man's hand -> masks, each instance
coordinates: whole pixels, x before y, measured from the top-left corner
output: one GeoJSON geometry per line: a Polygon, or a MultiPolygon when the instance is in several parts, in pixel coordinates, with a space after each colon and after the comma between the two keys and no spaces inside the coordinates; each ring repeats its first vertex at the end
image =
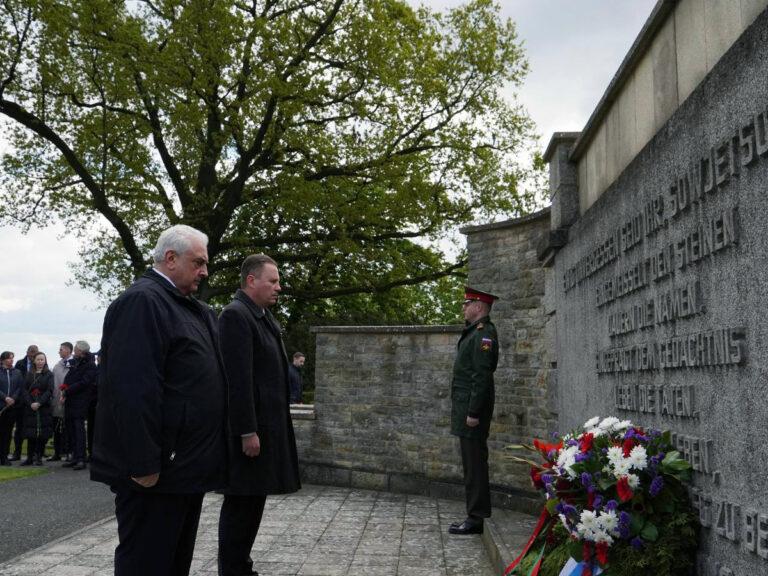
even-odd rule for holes
{"type": "Polygon", "coordinates": [[[475,418],[468,416],[467,415],[466,421],[466,425],[469,427],[473,428],[479,425],[480,421],[479,418],[475,418]]]}
{"type": "Polygon", "coordinates": [[[6,402],[7,406],[11,406],[14,405],[15,401],[12,397],[7,396],[5,399],[5,404],[6,402]]]}
{"type": "Polygon", "coordinates": [[[257,433],[253,435],[242,437],[242,449],[244,454],[249,457],[257,457],[260,453],[260,441],[257,433]]]}
{"type": "Polygon", "coordinates": [[[33,411],[37,411],[39,409],[40,405],[41,404],[37,402],[33,402],[30,406],[33,411]]]}
{"type": "Polygon", "coordinates": [[[157,484],[160,474],[158,473],[140,477],[131,477],[132,480],[141,486],[145,488],[150,488],[157,484]]]}

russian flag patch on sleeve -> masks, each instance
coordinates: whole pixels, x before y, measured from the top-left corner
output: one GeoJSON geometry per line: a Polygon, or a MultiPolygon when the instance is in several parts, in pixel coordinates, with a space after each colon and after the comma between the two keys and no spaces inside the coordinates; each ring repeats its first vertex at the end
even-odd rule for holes
{"type": "Polygon", "coordinates": [[[481,343],[481,350],[486,351],[492,350],[491,349],[493,344],[493,340],[490,338],[482,338],[481,343]]]}

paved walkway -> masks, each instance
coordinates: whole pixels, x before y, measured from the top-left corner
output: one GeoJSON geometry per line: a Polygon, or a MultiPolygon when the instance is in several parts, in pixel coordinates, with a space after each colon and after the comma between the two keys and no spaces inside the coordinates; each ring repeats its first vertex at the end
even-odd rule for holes
{"type": "MultiPolygon", "coordinates": [[[[450,522],[463,517],[463,502],[416,496],[318,486],[307,486],[296,494],[268,499],[263,523],[252,553],[256,568],[262,576],[296,575],[305,576],[491,576],[495,572],[479,536],[449,536],[446,529],[450,522]]],[[[115,520],[111,517],[0,565],[0,576],[83,576],[112,574],[112,560],[117,537],[115,520]]],[[[194,576],[216,575],[217,524],[221,496],[209,495],[205,498],[192,570],[194,576]]]]}

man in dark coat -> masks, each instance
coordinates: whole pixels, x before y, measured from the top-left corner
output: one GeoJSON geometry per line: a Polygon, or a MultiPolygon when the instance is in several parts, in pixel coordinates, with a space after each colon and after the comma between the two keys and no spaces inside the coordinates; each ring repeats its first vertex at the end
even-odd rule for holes
{"type": "Polygon", "coordinates": [[[229,434],[230,473],[219,522],[219,576],[239,576],[254,574],[250,552],[259,528],[267,495],[291,493],[300,489],[297,453],[289,406],[288,361],[281,335],[280,327],[268,309],[276,303],[280,291],[279,274],[275,261],[262,254],[246,257],[241,270],[241,286],[232,302],[222,312],[219,319],[222,353],[229,384],[229,434]]]}
{"type": "MultiPolygon", "coordinates": [[[[15,411],[15,430],[13,435],[14,443],[14,451],[12,457],[8,460],[20,460],[23,440],[24,414],[24,409],[19,409],[15,411]]],[[[34,356],[40,351],[37,345],[32,344],[28,346],[26,356],[17,361],[14,367],[21,372],[22,380],[26,379],[26,374],[32,370],[34,356]]]]}
{"type": "Polygon", "coordinates": [[[162,232],[153,253],[154,268],[148,271],[111,304],[105,316],[100,356],[99,388],[91,479],[109,484],[114,493],[119,540],[115,553],[115,576],[185,576],[189,574],[204,493],[224,487],[226,480],[226,381],[219,353],[215,314],[208,306],[190,297],[207,274],[207,235],[188,226],[176,225],[162,232]]]}
{"type": "Polygon", "coordinates": [[[493,374],[497,366],[499,347],[496,329],[489,317],[492,304],[498,297],[466,286],[463,310],[466,325],[459,340],[457,353],[453,369],[453,377],[451,389],[452,408],[451,421],[451,434],[459,436],[465,486],[467,517],[464,521],[451,524],[449,530],[450,534],[479,534],[483,532],[484,518],[491,517],[491,507],[488,468],[488,454],[487,441],[494,404],[494,387],[493,374]]]}
{"type": "Polygon", "coordinates": [[[302,403],[302,378],[301,369],[304,365],[305,361],[305,355],[298,351],[293,354],[293,358],[292,362],[289,366],[289,374],[290,400],[291,404],[302,403]]]}
{"type": "Polygon", "coordinates": [[[85,341],[77,341],[74,347],[74,359],[61,387],[62,397],[65,408],[65,426],[67,437],[72,453],[72,459],[62,465],[75,470],[82,470],[86,468],[86,421],[89,407],[94,397],[98,372],[94,356],[90,351],[90,345],[85,341]]]}

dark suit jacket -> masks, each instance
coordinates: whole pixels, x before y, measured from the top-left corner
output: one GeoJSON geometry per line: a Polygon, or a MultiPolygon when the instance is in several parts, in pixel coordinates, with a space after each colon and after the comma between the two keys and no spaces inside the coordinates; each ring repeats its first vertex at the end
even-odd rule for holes
{"type": "Polygon", "coordinates": [[[14,367],[21,372],[25,378],[28,371],[27,364],[27,359],[26,354],[24,357],[19,360],[15,363],[14,367]]]}
{"type": "Polygon", "coordinates": [[[98,376],[98,368],[95,363],[95,358],[93,354],[87,352],[83,357],[74,358],[70,368],[65,377],[64,382],[66,389],[63,393],[65,400],[65,418],[86,419],[89,406],[95,394],[96,386],[96,380],[98,376]]]}
{"type": "Polygon", "coordinates": [[[278,324],[269,311],[259,308],[243,291],[238,290],[232,303],[225,307],[219,318],[220,344],[229,386],[230,472],[227,494],[283,494],[297,491],[300,487],[296,446],[289,406],[288,363],[278,324]],[[258,432],[261,445],[261,454],[253,459],[242,453],[242,434],[258,432]]]}
{"type": "Polygon", "coordinates": [[[145,491],[129,478],[161,472],[158,484],[147,491],[165,493],[199,493],[222,488],[226,479],[226,443],[224,429],[226,421],[226,382],[219,353],[215,314],[208,306],[182,294],[156,272],[150,270],[111,304],[105,315],[101,348],[99,378],[99,400],[96,412],[94,451],[91,460],[91,478],[115,486],[126,486],[145,491]]]}

